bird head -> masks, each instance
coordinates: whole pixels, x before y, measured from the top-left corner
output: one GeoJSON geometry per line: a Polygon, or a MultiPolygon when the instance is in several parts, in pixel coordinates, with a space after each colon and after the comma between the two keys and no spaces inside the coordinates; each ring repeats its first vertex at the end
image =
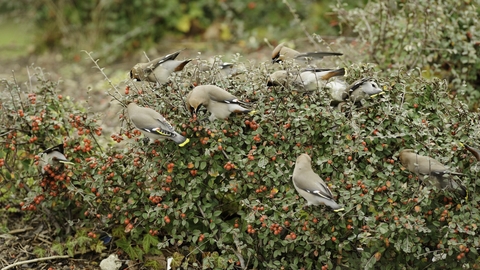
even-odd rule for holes
{"type": "Polygon", "coordinates": [[[139,74],[137,73],[135,68],[134,68],[130,71],[129,76],[130,74],[130,79],[132,79],[134,81],[141,81],[139,74]]]}
{"type": "Polygon", "coordinates": [[[285,44],[281,43],[272,51],[272,63],[281,63],[283,60],[283,58],[281,54],[281,50],[285,44]]]}
{"type": "Polygon", "coordinates": [[[408,162],[408,159],[406,155],[410,153],[414,153],[414,150],[412,149],[405,149],[401,151],[400,150],[399,158],[400,162],[402,165],[403,166],[407,166],[408,162]]]}
{"type": "Polygon", "coordinates": [[[310,168],[311,168],[311,158],[308,154],[304,153],[297,157],[295,166],[297,169],[310,168]]]}

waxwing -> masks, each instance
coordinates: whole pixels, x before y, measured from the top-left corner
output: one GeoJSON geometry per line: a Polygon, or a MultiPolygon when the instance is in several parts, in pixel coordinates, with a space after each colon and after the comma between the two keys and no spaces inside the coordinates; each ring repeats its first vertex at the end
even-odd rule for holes
{"type": "Polygon", "coordinates": [[[326,184],[319,175],[312,170],[311,161],[311,157],[307,154],[301,154],[296,160],[293,175],[293,183],[295,188],[300,195],[307,201],[307,205],[317,205],[324,204],[330,207],[335,212],[339,212],[344,210],[344,208],[335,202],[333,195],[331,191],[326,184]]]}
{"type": "Polygon", "coordinates": [[[69,161],[68,161],[64,154],[64,148],[63,143],[45,150],[39,156],[39,163],[40,169],[43,175],[45,172],[45,167],[47,164],[53,166],[57,166],[65,164],[75,164],[69,161]]]}
{"type": "Polygon", "coordinates": [[[216,119],[226,119],[232,112],[237,113],[249,113],[251,114],[255,112],[249,108],[251,105],[248,103],[240,100],[223,89],[214,85],[203,85],[195,87],[187,96],[186,104],[189,111],[194,115],[196,115],[202,105],[211,113],[209,120],[213,121],[216,119]]]}
{"type": "Polygon", "coordinates": [[[332,52],[310,52],[302,53],[287,47],[282,42],[273,50],[272,55],[272,63],[279,63],[286,60],[293,59],[304,62],[309,62],[314,59],[319,60],[326,56],[339,56],[343,55],[342,53],[332,52]]]}
{"type": "Polygon", "coordinates": [[[138,106],[137,104],[132,102],[127,106],[129,118],[138,130],[139,130],[147,137],[154,140],[161,140],[168,139],[173,141],[182,147],[188,144],[189,140],[175,131],[168,121],[159,113],[152,109],[138,106]]]}
{"type": "Polygon", "coordinates": [[[130,72],[130,77],[132,80],[139,81],[157,82],[160,84],[164,84],[168,82],[170,75],[174,72],[182,71],[186,64],[190,62],[192,59],[182,60],[175,60],[176,58],[182,50],[167,55],[166,56],[157,58],[147,63],[138,63],[134,66],[130,72]]]}
{"type": "Polygon", "coordinates": [[[345,68],[339,69],[306,69],[301,71],[300,73],[283,70],[276,71],[270,75],[266,86],[274,86],[292,84],[296,88],[300,88],[305,91],[310,91],[318,89],[324,86],[330,78],[345,75],[345,68]]]}
{"type": "Polygon", "coordinates": [[[452,172],[448,170],[448,168],[436,160],[429,157],[416,154],[413,149],[405,149],[400,151],[399,158],[402,165],[409,171],[418,175],[428,175],[428,182],[433,185],[440,189],[447,188],[456,191],[461,196],[465,198],[467,197],[467,192],[466,187],[460,184],[457,184],[453,178],[453,175],[463,175],[461,174],[452,172]]]}
{"type": "Polygon", "coordinates": [[[346,90],[349,94],[349,97],[351,101],[356,102],[360,101],[363,99],[367,97],[371,97],[379,94],[383,92],[382,90],[376,82],[371,78],[366,78],[360,79],[351,84],[346,90]]]}

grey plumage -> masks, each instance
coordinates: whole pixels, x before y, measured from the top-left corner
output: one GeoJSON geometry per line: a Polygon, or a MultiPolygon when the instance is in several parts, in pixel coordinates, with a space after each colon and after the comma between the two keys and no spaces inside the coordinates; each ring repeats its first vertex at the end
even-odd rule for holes
{"type": "Polygon", "coordinates": [[[346,90],[349,94],[349,99],[354,102],[357,102],[367,97],[373,96],[382,93],[382,89],[379,86],[372,78],[366,77],[367,78],[360,79],[351,84],[346,90]]]}
{"type": "Polygon", "coordinates": [[[40,157],[39,162],[39,166],[42,173],[43,175],[45,172],[45,166],[49,165],[54,166],[63,166],[63,164],[73,164],[72,162],[68,161],[64,154],[64,150],[63,143],[45,150],[38,156],[40,157]]]}
{"type": "Polygon", "coordinates": [[[331,81],[326,84],[325,87],[328,91],[329,94],[332,99],[333,106],[334,105],[343,102],[348,98],[348,94],[347,89],[349,85],[343,80],[339,79],[338,79],[331,81]]]}
{"type": "Polygon", "coordinates": [[[466,187],[462,185],[455,182],[452,175],[461,175],[461,174],[452,172],[448,170],[448,168],[436,160],[430,157],[416,154],[413,149],[405,149],[400,151],[399,158],[402,165],[409,171],[418,175],[427,176],[428,183],[437,187],[441,189],[445,188],[456,191],[461,196],[467,198],[467,192],[466,187]]]}
{"type": "Polygon", "coordinates": [[[154,140],[161,140],[168,139],[173,141],[181,147],[185,146],[190,140],[176,132],[169,122],[159,113],[152,109],[138,106],[137,104],[132,102],[127,106],[129,118],[138,130],[140,130],[145,136],[154,140]]]}
{"type": "Polygon", "coordinates": [[[287,47],[281,42],[272,52],[272,63],[280,63],[285,60],[294,59],[298,61],[307,62],[314,60],[319,60],[326,56],[339,56],[343,55],[342,53],[332,52],[310,52],[302,53],[287,47]]]}
{"type": "Polygon", "coordinates": [[[288,84],[290,84],[298,90],[311,91],[319,89],[325,86],[328,80],[334,77],[341,76],[345,75],[345,71],[344,67],[339,69],[305,69],[300,72],[280,70],[270,74],[269,79],[267,82],[267,86],[275,86],[280,85],[285,86],[288,84]]]}
{"type": "Polygon", "coordinates": [[[138,63],[134,66],[130,72],[130,77],[132,80],[139,81],[157,82],[161,84],[167,83],[171,74],[175,72],[181,71],[192,59],[182,60],[175,60],[176,58],[182,50],[170,54],[166,55],[167,56],[157,58],[147,63],[138,63]]]}
{"type": "Polygon", "coordinates": [[[309,155],[305,154],[301,154],[297,159],[295,165],[292,179],[295,188],[299,194],[307,200],[307,205],[317,205],[324,204],[332,208],[334,212],[339,212],[344,210],[344,208],[335,202],[333,195],[331,191],[319,175],[314,172],[311,165],[311,159],[309,155]]]}
{"type": "Polygon", "coordinates": [[[208,120],[213,121],[216,119],[225,119],[232,113],[255,113],[252,109],[248,108],[251,104],[240,100],[223,89],[214,85],[202,85],[196,87],[187,95],[186,102],[187,108],[193,115],[198,113],[199,110],[203,105],[211,114],[208,120]]]}

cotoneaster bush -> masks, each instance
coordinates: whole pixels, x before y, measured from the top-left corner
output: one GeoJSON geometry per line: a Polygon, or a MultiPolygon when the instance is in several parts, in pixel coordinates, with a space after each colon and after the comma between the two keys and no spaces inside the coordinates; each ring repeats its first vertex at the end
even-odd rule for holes
{"type": "Polygon", "coordinates": [[[479,24],[479,0],[467,1],[454,1],[450,0],[435,2],[427,0],[416,0],[414,1],[370,1],[363,7],[350,9],[348,4],[340,0],[333,8],[338,15],[340,26],[347,29],[352,28],[354,32],[358,34],[358,42],[351,50],[359,52],[361,61],[377,63],[382,70],[388,70],[392,73],[396,70],[406,68],[407,70],[420,68],[424,77],[436,77],[448,80],[450,93],[456,94],[468,104],[471,109],[478,110],[480,95],[478,88],[480,80],[480,63],[479,59],[480,37],[476,29],[479,24]]]}
{"type": "Polygon", "coordinates": [[[31,87],[15,82],[3,81],[2,86],[9,95],[2,97],[2,126],[1,175],[3,184],[1,202],[12,211],[16,209],[42,211],[58,224],[57,241],[48,252],[66,254],[91,250],[98,252],[105,248],[100,239],[102,232],[113,234],[112,244],[131,259],[142,260],[147,267],[159,268],[158,256],[173,257],[172,266],[181,268],[262,269],[287,269],[381,267],[386,269],[438,267],[448,265],[450,269],[478,268],[477,256],[479,213],[477,194],[478,163],[458,142],[479,143],[479,115],[469,112],[466,105],[449,94],[445,80],[420,78],[415,74],[381,72],[372,65],[356,65],[349,67],[348,83],[366,75],[374,77],[386,91],[382,96],[364,101],[362,108],[349,104],[343,113],[329,106],[329,99],[324,91],[300,93],[290,88],[266,88],[267,75],[279,66],[247,63],[245,73],[236,77],[215,80],[217,84],[242,99],[254,102],[257,114],[233,116],[227,121],[193,121],[182,101],[194,84],[210,83],[219,70],[199,74],[197,64],[191,62],[182,73],[174,74],[171,84],[159,87],[147,84],[128,82],[123,95],[114,97],[125,104],[131,101],[157,110],[191,141],[182,149],[170,140],[146,145],[128,120],[125,109],[119,113],[120,125],[109,141],[96,135],[102,133],[93,115],[55,92],[62,86],[40,76],[38,84],[31,87]],[[403,169],[398,160],[398,151],[405,148],[413,148],[419,153],[431,156],[466,175],[458,179],[468,187],[469,198],[465,201],[449,192],[422,185],[422,179],[403,169]],[[346,210],[336,214],[323,206],[303,208],[305,201],[296,192],[290,179],[296,157],[305,152],[311,154],[314,170],[321,175],[346,210]],[[35,164],[35,157],[42,149],[62,142],[65,147],[65,155],[76,165],[68,165],[57,179],[44,183],[35,164]]]}

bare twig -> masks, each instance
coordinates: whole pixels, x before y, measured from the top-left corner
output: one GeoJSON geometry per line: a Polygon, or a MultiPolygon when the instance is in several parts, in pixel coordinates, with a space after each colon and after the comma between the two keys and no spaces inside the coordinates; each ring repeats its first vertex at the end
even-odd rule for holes
{"type": "Polygon", "coordinates": [[[238,250],[236,250],[232,248],[231,249],[237,257],[239,259],[240,265],[242,269],[246,269],[245,262],[245,261],[241,253],[240,243],[239,242],[238,238],[234,233],[233,237],[234,239],[234,243],[237,249],[238,250]]]}
{"type": "MultiPolygon", "coordinates": [[[[119,91],[119,90],[108,77],[104,72],[104,68],[101,68],[98,64],[99,59],[96,60],[92,57],[91,52],[88,52],[84,50],[82,51],[87,54],[90,59],[94,64],[95,65],[94,67],[96,68],[104,75],[105,79],[109,84],[115,91],[118,96],[120,97],[122,96],[119,91]]],[[[121,104],[124,105],[124,103],[118,98],[114,95],[110,94],[110,91],[108,91],[109,95],[111,96],[121,104]]]]}
{"type": "Polygon", "coordinates": [[[17,262],[1,269],[1,270],[5,270],[13,268],[20,265],[32,263],[43,261],[58,259],[65,259],[70,257],[67,255],[56,255],[58,256],[54,256],[39,258],[23,261],[17,262]]]}
{"type": "Polygon", "coordinates": [[[25,228],[12,230],[7,233],[10,234],[12,234],[10,235],[21,233],[34,229],[33,227],[27,227],[25,228]]]}

